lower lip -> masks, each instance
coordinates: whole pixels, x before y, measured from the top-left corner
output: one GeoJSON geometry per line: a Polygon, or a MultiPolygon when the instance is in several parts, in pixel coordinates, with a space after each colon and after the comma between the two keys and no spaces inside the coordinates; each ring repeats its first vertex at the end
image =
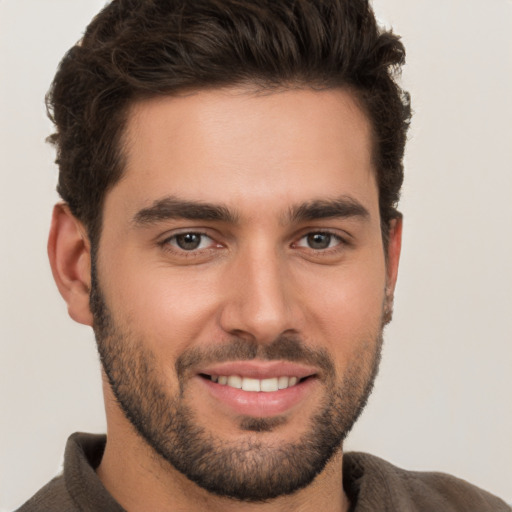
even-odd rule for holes
{"type": "Polygon", "coordinates": [[[313,377],[308,378],[291,387],[273,392],[250,392],[217,383],[199,376],[197,378],[201,381],[208,391],[217,401],[226,406],[234,412],[240,414],[255,417],[270,417],[283,414],[288,412],[301,402],[306,399],[316,385],[317,379],[313,377]]]}

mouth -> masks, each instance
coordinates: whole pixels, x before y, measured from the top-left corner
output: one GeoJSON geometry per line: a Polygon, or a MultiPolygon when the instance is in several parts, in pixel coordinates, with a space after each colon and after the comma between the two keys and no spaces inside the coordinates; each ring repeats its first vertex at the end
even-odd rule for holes
{"type": "Polygon", "coordinates": [[[284,376],[265,378],[261,379],[238,375],[216,375],[200,374],[201,377],[215,383],[248,392],[264,392],[268,393],[286,389],[296,386],[307,379],[315,377],[313,375],[302,377],[282,375],[284,376]]]}
{"type": "Polygon", "coordinates": [[[286,413],[311,400],[319,391],[318,385],[321,380],[321,376],[317,368],[286,361],[257,361],[253,360],[221,363],[200,370],[196,376],[202,384],[204,392],[213,399],[214,406],[218,411],[222,410],[253,417],[269,417],[286,413]]]}

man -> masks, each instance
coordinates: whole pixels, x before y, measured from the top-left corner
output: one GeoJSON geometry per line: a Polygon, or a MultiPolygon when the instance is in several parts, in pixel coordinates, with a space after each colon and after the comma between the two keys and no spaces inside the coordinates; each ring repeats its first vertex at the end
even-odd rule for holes
{"type": "Polygon", "coordinates": [[[404,50],[396,35],[379,31],[366,1],[172,1],[114,0],[90,23],[83,40],[65,56],[49,94],[60,170],[58,190],[65,202],[55,207],[48,249],[54,277],[72,318],[94,328],[103,369],[108,437],[73,435],[67,444],[64,471],[19,510],[191,510],[430,510],[510,510],[501,500],[448,475],[408,473],[367,454],[343,454],[342,443],[367,401],[378,369],[384,324],[390,321],[401,243],[401,216],[396,209],[403,176],[402,159],[410,111],[407,95],[395,83],[393,73],[403,62],[404,50]]]}

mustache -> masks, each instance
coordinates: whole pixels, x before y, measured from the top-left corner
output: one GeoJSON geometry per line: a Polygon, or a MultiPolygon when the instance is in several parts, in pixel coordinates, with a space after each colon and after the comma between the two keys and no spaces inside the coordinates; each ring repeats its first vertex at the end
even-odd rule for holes
{"type": "Polygon", "coordinates": [[[186,350],[177,358],[175,365],[176,372],[180,380],[195,369],[200,366],[229,361],[244,361],[258,359],[270,361],[275,360],[281,360],[301,363],[317,367],[322,370],[326,376],[335,376],[335,367],[333,359],[325,349],[308,347],[298,336],[282,335],[268,344],[263,344],[253,341],[239,338],[235,338],[224,344],[202,348],[197,347],[186,350]]]}

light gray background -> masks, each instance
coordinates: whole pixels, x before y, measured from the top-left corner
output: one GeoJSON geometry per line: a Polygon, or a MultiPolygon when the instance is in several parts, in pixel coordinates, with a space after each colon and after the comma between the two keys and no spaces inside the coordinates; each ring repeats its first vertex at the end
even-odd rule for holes
{"type": "MultiPolygon", "coordinates": [[[[394,322],[387,330],[384,359],[373,397],[347,443],[347,448],[369,451],[410,469],[447,471],[473,482],[512,502],[512,35],[512,4],[510,0],[374,0],[379,18],[402,35],[409,53],[403,82],[413,95],[415,117],[408,147],[402,209],[405,215],[404,243],[394,322]]],[[[53,150],[43,142],[52,129],[45,117],[43,98],[62,54],[78,39],[90,17],[105,3],[99,0],[0,0],[0,501],[0,510],[13,510],[57,472],[67,436],[76,430],[100,432],[105,430],[98,364],[91,331],[71,321],[51,279],[45,248],[56,179],[53,150]]]]}

